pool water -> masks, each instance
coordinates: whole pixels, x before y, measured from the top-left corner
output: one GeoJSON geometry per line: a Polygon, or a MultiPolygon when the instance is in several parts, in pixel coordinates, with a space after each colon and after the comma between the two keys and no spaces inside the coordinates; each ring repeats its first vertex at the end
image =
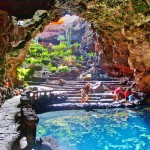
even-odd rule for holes
{"type": "Polygon", "coordinates": [[[60,111],[44,113],[39,115],[40,120],[37,127],[37,138],[45,136],[51,136],[56,139],[59,144],[63,150],[150,150],[150,108],[145,108],[141,110],[137,110],[117,108],[118,109],[100,109],[92,111],[87,112],[84,110],[80,110],[60,111]]]}

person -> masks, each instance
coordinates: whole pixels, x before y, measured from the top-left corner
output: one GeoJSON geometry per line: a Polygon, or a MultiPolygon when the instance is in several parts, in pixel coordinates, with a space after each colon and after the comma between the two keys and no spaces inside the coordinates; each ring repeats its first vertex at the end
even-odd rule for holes
{"type": "Polygon", "coordinates": [[[5,82],[4,87],[8,88],[12,88],[13,87],[12,80],[10,77],[8,78],[7,78],[5,82]]]}
{"type": "Polygon", "coordinates": [[[85,99],[87,102],[89,98],[88,94],[92,92],[91,90],[90,83],[86,83],[88,84],[85,84],[83,88],[85,93],[85,99]]]}
{"type": "Polygon", "coordinates": [[[134,105],[135,95],[135,93],[134,93],[130,95],[129,96],[129,101],[131,104],[131,101],[134,105]]]}
{"type": "Polygon", "coordinates": [[[65,84],[65,80],[64,79],[60,79],[59,78],[58,83],[61,87],[65,84]]]}
{"type": "Polygon", "coordinates": [[[118,101],[123,94],[124,96],[123,88],[121,86],[119,87],[114,91],[116,101],[117,100],[118,101]]]}
{"type": "Polygon", "coordinates": [[[83,102],[84,104],[85,100],[85,93],[84,89],[81,89],[81,104],[83,102]]]}
{"type": "Polygon", "coordinates": [[[124,92],[126,103],[128,99],[129,101],[129,95],[131,95],[131,88],[129,88],[125,90],[125,94],[124,92]]]}

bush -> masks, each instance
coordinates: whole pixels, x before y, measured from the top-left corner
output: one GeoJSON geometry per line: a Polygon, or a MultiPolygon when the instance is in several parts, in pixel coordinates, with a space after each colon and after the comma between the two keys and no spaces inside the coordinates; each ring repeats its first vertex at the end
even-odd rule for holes
{"type": "Polygon", "coordinates": [[[42,60],[40,59],[35,58],[31,57],[29,58],[24,59],[29,63],[32,64],[34,64],[39,63],[37,64],[41,63],[42,60]]]}
{"type": "Polygon", "coordinates": [[[77,48],[82,44],[76,43],[74,43],[73,46],[77,48]]]}
{"type": "Polygon", "coordinates": [[[56,46],[52,46],[52,50],[58,50],[56,51],[66,50],[67,48],[67,47],[66,43],[62,42],[60,44],[56,46]]]}
{"type": "Polygon", "coordinates": [[[56,67],[51,67],[50,70],[51,73],[55,73],[57,69],[56,67]]]}
{"type": "Polygon", "coordinates": [[[18,77],[19,80],[24,80],[26,76],[27,78],[29,76],[28,71],[29,73],[30,69],[27,69],[19,67],[20,68],[17,68],[18,75],[17,73],[18,77]]]}
{"type": "Polygon", "coordinates": [[[67,50],[64,55],[67,56],[73,55],[71,54],[73,53],[72,50],[67,50]]]}
{"type": "Polygon", "coordinates": [[[70,71],[68,66],[59,66],[58,69],[58,73],[65,73],[70,72],[70,71]]]}
{"type": "Polygon", "coordinates": [[[50,62],[47,66],[47,68],[51,69],[52,65],[50,62]]]}
{"type": "Polygon", "coordinates": [[[26,81],[23,85],[23,87],[25,87],[29,86],[29,85],[26,81]]]}
{"type": "Polygon", "coordinates": [[[38,56],[43,52],[48,52],[48,49],[44,48],[41,44],[37,43],[34,43],[30,44],[29,48],[29,52],[31,56],[38,56]]]}
{"type": "Polygon", "coordinates": [[[94,52],[89,52],[88,55],[89,56],[93,57],[94,56],[94,52]]]}

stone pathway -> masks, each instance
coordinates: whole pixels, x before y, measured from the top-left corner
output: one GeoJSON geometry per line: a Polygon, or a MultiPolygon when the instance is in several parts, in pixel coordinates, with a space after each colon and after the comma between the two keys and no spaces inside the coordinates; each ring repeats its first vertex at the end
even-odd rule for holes
{"type": "Polygon", "coordinates": [[[14,97],[5,101],[5,102],[0,109],[0,150],[17,150],[12,148],[11,148],[13,141],[15,141],[19,135],[19,131],[18,133],[17,129],[19,125],[19,123],[17,122],[15,122],[15,117],[16,113],[20,111],[20,107],[19,109],[17,106],[20,102],[20,96],[15,96],[17,97],[14,97]]]}

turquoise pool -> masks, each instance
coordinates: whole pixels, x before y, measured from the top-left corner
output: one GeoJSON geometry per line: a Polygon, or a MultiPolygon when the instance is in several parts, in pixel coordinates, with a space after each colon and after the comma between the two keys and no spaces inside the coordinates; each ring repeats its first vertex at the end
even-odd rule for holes
{"type": "Polygon", "coordinates": [[[128,108],[123,109],[119,108],[119,109],[100,109],[92,111],[87,112],[84,110],[79,110],[61,111],[45,113],[39,115],[40,120],[37,127],[37,138],[45,136],[51,136],[55,138],[60,145],[63,150],[150,150],[150,108],[144,108],[143,110],[137,111],[130,109],[126,109],[128,108]]]}

